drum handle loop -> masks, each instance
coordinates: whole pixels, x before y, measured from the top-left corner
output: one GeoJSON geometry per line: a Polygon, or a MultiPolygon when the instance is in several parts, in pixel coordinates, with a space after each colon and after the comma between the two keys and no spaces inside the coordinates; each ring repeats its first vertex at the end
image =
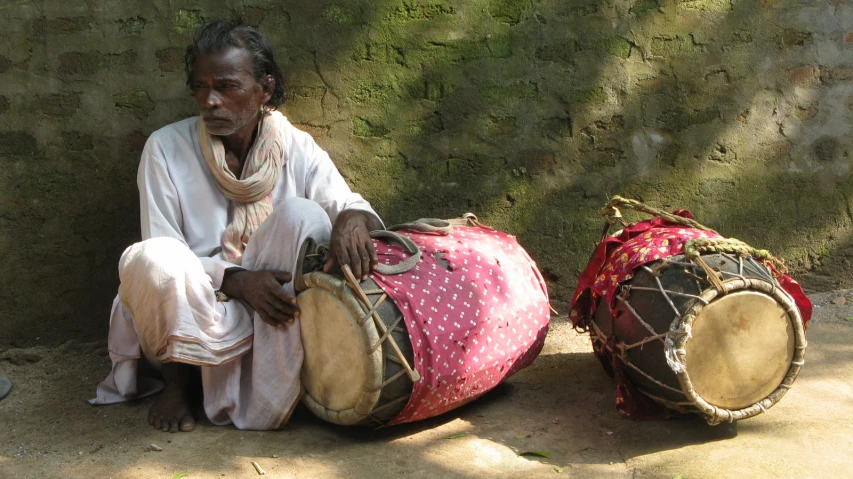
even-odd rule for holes
{"type": "MultiPolygon", "coordinates": [[[[299,267],[295,273],[294,284],[296,291],[302,291],[307,289],[303,278],[304,274],[321,269],[329,253],[329,243],[316,244],[312,238],[307,238],[299,248],[297,263],[299,267]]],[[[396,265],[377,264],[374,270],[385,275],[391,275],[404,273],[410,270],[420,261],[422,253],[415,243],[409,238],[394,232],[385,230],[376,230],[369,233],[371,238],[387,240],[399,244],[410,257],[396,265]]]]}
{"type": "Polygon", "coordinates": [[[713,229],[709,228],[694,220],[651,207],[641,202],[615,195],[610,200],[600,212],[600,215],[605,218],[608,223],[612,224],[616,221],[622,218],[618,207],[622,207],[645,213],[655,217],[661,218],[669,222],[716,233],[713,229]]]}
{"type": "Polygon", "coordinates": [[[409,258],[394,265],[378,264],[373,269],[382,275],[391,275],[404,273],[410,270],[420,261],[422,253],[415,243],[409,238],[400,234],[387,230],[376,230],[370,232],[370,237],[376,239],[384,239],[399,244],[410,255],[409,258]]]}
{"type": "MultiPolygon", "coordinates": [[[[392,351],[397,357],[410,379],[413,383],[419,381],[421,377],[418,372],[413,369],[406,359],[393,337],[389,334],[387,338],[388,343],[392,351]]],[[[369,299],[360,286],[360,282],[356,279],[348,265],[343,265],[341,268],[350,285],[364,305],[370,310],[372,305],[369,299]]],[[[386,334],[388,329],[375,309],[371,315],[376,327],[382,335],[386,334]]]]}
{"type": "Polygon", "coordinates": [[[381,274],[387,275],[400,274],[411,270],[421,258],[421,252],[415,243],[409,238],[394,231],[406,229],[426,233],[436,233],[442,235],[449,235],[452,231],[454,226],[481,226],[475,215],[469,212],[458,218],[445,220],[434,218],[421,218],[412,222],[395,225],[390,227],[386,230],[377,230],[370,232],[370,236],[375,239],[385,239],[403,246],[404,250],[412,256],[396,265],[378,264],[374,269],[381,274]]]}
{"type": "Polygon", "coordinates": [[[482,226],[475,214],[468,212],[458,218],[449,219],[423,218],[410,222],[391,226],[387,229],[393,231],[408,229],[428,233],[435,233],[443,235],[449,235],[452,231],[454,226],[482,226]]]}
{"type": "Polygon", "coordinates": [[[447,235],[452,232],[453,226],[449,221],[435,218],[421,218],[412,222],[411,222],[394,225],[388,228],[388,230],[393,231],[408,229],[430,233],[437,233],[443,235],[447,235]]]}

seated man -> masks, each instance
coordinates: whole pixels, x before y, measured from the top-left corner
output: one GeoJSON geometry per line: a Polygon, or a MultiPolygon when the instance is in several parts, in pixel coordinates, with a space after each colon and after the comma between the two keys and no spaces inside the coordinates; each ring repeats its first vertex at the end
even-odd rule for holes
{"type": "Polygon", "coordinates": [[[383,228],[378,216],[361,196],[351,191],[328,156],[308,134],[295,128],[276,108],[284,101],[283,77],[266,39],[253,29],[214,21],[199,28],[186,54],[187,82],[200,109],[200,115],[167,126],[151,134],[144,148],[138,173],[143,241],[129,247],[121,257],[119,268],[121,284],[111,314],[109,348],[114,367],[91,403],[106,404],[156,393],[161,383],[137,376],[137,360],[140,354],[161,371],[165,385],[150,410],[148,423],[164,431],[190,431],[195,425],[188,403],[190,377],[200,368],[205,413],[214,424],[232,423],[240,429],[276,429],[286,422],[301,394],[300,373],[303,356],[298,321],[300,312],[291,283],[300,245],[307,238],[331,243],[331,256],[324,270],[347,264],[357,277],[366,278],[377,259],[368,231],[383,228]]]}

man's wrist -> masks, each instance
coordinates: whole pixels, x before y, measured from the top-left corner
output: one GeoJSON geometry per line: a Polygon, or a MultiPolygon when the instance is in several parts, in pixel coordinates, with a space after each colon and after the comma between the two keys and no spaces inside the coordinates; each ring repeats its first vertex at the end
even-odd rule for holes
{"type": "Polygon", "coordinates": [[[368,211],[360,209],[347,209],[340,213],[336,222],[349,217],[357,218],[362,221],[366,228],[370,231],[379,230],[383,229],[383,225],[376,215],[368,211]]]}
{"type": "Polygon", "coordinates": [[[242,298],[242,283],[241,279],[242,273],[247,272],[245,269],[238,267],[231,267],[224,270],[223,278],[220,289],[217,292],[217,300],[222,301],[219,296],[223,296],[226,298],[242,298]]]}

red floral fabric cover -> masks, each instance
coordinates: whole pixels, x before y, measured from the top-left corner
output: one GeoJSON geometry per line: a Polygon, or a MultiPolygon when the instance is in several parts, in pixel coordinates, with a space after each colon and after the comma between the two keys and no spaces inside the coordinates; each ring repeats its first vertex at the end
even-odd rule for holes
{"type": "MultiPolygon", "coordinates": [[[[397,231],[413,240],[422,252],[422,258],[412,270],[398,275],[384,275],[374,272],[371,277],[393,300],[404,316],[414,354],[414,367],[422,377],[413,386],[413,392],[404,410],[387,425],[392,425],[433,417],[470,402],[531,363],[542,349],[550,320],[550,311],[546,285],[534,262],[511,235],[486,227],[455,226],[450,236],[407,231],[397,231]]],[[[408,256],[399,245],[374,241],[380,263],[396,264],[408,256]]]]}
{"type": "MultiPolygon", "coordinates": [[[[592,320],[600,299],[613,306],[614,295],[619,284],[633,277],[634,270],[642,265],[661,259],[682,254],[687,241],[700,238],[722,238],[716,233],[670,223],[660,218],[655,218],[627,226],[618,235],[606,237],[598,246],[593,256],[580,277],[578,286],[572,298],[570,319],[576,327],[587,328],[592,320]]],[[[634,388],[622,371],[622,365],[617,356],[608,357],[605,350],[595,351],[608,373],[615,377],[617,384],[617,408],[629,417],[642,420],[667,418],[673,413],[647,397],[634,388]]],[[[768,268],[772,270],[782,288],[791,295],[801,314],[805,328],[812,315],[812,304],[796,281],[786,275],[780,275],[771,264],[767,263],[768,268]]],[[[672,213],[686,218],[694,219],[691,213],[685,210],[677,210],[672,213]]]]}

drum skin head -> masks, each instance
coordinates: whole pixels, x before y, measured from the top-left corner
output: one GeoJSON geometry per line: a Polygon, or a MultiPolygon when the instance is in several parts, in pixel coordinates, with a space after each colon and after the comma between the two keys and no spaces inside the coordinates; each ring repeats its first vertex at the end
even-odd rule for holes
{"type": "Polygon", "coordinates": [[[333,411],[343,411],[355,408],[359,405],[362,395],[372,380],[368,371],[372,368],[366,351],[364,335],[360,330],[357,320],[343,302],[332,293],[322,288],[311,288],[301,293],[298,300],[301,311],[301,334],[305,353],[302,378],[306,393],[320,404],[333,411]]]}
{"type": "Polygon", "coordinates": [[[794,329],[787,313],[772,296],[756,291],[739,291],[718,298],[703,308],[692,324],[691,337],[685,344],[685,366],[696,393],[711,405],[732,410],[751,406],[766,397],[778,387],[785,377],[794,355],[795,343],[794,329]]]}

